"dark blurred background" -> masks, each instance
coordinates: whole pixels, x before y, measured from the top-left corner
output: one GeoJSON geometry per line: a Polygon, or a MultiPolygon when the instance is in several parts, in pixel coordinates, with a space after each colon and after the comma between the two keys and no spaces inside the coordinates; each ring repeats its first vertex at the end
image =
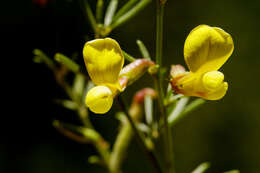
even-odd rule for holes
{"type": "MultiPolygon", "coordinates": [[[[79,144],[64,137],[55,130],[51,124],[54,119],[58,119],[69,122],[78,123],[75,113],[67,110],[54,103],[55,98],[67,98],[61,89],[56,83],[51,71],[43,65],[33,63],[32,49],[37,48],[41,49],[52,57],[57,51],[69,56],[76,53],[80,56],[77,60],[84,68],[81,53],[85,38],[93,38],[93,34],[77,0],[50,0],[45,5],[28,0],[1,1],[0,12],[1,49],[2,91],[3,100],[1,117],[0,162],[0,173],[14,172],[25,173],[68,173],[105,172],[102,168],[88,163],[87,158],[96,153],[92,146],[79,144]]],[[[168,0],[165,11],[164,40],[164,57],[163,64],[167,67],[174,63],[184,64],[183,55],[183,46],[187,35],[193,28],[200,24],[205,24],[221,27],[233,36],[235,47],[234,53],[222,69],[229,84],[228,94],[221,101],[209,101],[199,109],[179,123],[173,130],[173,139],[175,154],[175,166],[178,173],[188,173],[201,163],[207,161],[211,162],[211,167],[208,172],[217,173],[233,169],[239,169],[243,173],[260,173],[260,91],[259,70],[260,60],[259,55],[260,37],[259,30],[260,2],[255,0],[248,1],[242,0],[190,0],[186,1],[168,0]]],[[[136,39],[141,39],[148,47],[153,57],[155,53],[155,5],[153,1],[144,11],[124,25],[114,30],[110,36],[118,41],[123,49],[136,57],[141,56],[136,45],[136,39]]],[[[151,172],[151,167],[134,141],[129,149],[127,160],[124,165],[124,172],[151,172]]],[[[118,122],[114,119],[113,110],[105,116],[91,116],[91,120],[107,140],[112,141],[115,137],[118,122]]],[[[123,93],[126,98],[130,99],[134,92],[146,85],[150,86],[151,80],[147,75],[123,93]]],[[[91,0],[93,9],[96,2],[91,0]]],[[[120,5],[127,1],[122,0],[120,5]]]]}

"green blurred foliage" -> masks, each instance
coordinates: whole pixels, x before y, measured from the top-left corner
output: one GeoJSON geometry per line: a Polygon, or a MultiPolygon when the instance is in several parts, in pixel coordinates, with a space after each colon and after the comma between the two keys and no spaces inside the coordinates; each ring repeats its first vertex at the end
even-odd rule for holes
{"type": "MultiPolygon", "coordinates": [[[[255,0],[248,1],[238,0],[190,0],[184,1],[168,0],[165,11],[164,38],[164,54],[163,65],[170,68],[170,64],[185,64],[183,58],[183,46],[187,35],[193,28],[200,24],[206,24],[220,27],[232,35],[235,46],[234,53],[222,69],[229,84],[228,94],[221,101],[210,101],[180,122],[173,129],[173,139],[175,155],[175,166],[178,173],[190,172],[201,163],[207,161],[211,163],[209,173],[218,173],[238,168],[243,173],[260,173],[260,93],[259,67],[260,63],[259,53],[260,39],[259,30],[260,2],[255,0]]],[[[22,119],[24,125],[18,128],[27,136],[17,141],[8,136],[6,140],[0,143],[0,172],[17,172],[36,173],[46,172],[50,173],[69,172],[79,173],[84,172],[105,172],[100,167],[87,164],[87,158],[96,153],[91,146],[78,144],[62,136],[51,127],[51,121],[57,118],[69,121],[78,121],[71,117],[75,114],[62,109],[53,103],[55,98],[65,97],[63,92],[57,87],[50,72],[44,67],[31,63],[28,68],[35,71],[26,74],[33,86],[28,88],[28,92],[39,92],[34,88],[40,88],[42,93],[38,93],[45,100],[32,111],[28,107],[23,112],[37,113],[43,106],[45,111],[36,118],[22,119]],[[40,121],[40,127],[29,122],[33,120],[40,121]],[[35,78],[35,74],[42,79],[35,78]],[[45,118],[43,113],[49,114],[45,118]],[[34,84],[30,79],[35,79],[34,84]]],[[[39,48],[53,55],[58,52],[70,55],[76,51],[79,55],[77,61],[83,64],[81,53],[86,33],[90,39],[93,35],[90,29],[90,25],[85,23],[84,18],[76,1],[63,0],[53,0],[45,7],[41,7],[26,1],[25,5],[19,0],[15,6],[12,3],[5,1],[8,7],[1,11],[1,24],[9,26],[20,26],[25,30],[14,30],[20,35],[24,31],[31,39],[30,48],[23,46],[31,52],[34,48],[39,48]],[[43,29],[34,27],[35,23],[39,28],[42,21],[43,29]],[[29,35],[32,30],[34,35],[29,35]]],[[[153,59],[155,54],[155,3],[152,3],[139,15],[113,31],[110,36],[118,41],[123,49],[135,57],[142,57],[136,44],[136,39],[142,40],[149,50],[153,59]]],[[[129,154],[124,165],[125,172],[143,172],[151,169],[148,162],[136,143],[134,142],[129,149],[129,154]]],[[[112,142],[116,135],[118,122],[114,118],[115,106],[107,116],[90,116],[93,123],[106,139],[112,142]]],[[[144,86],[151,86],[152,80],[146,75],[129,88],[122,94],[126,100],[131,100],[133,93],[144,86]]],[[[31,61],[32,54],[26,54],[27,62],[31,61]]],[[[31,103],[39,97],[28,97],[31,103]]],[[[95,2],[91,1],[92,8],[95,2]]],[[[121,6],[125,1],[120,1],[121,6]]]]}

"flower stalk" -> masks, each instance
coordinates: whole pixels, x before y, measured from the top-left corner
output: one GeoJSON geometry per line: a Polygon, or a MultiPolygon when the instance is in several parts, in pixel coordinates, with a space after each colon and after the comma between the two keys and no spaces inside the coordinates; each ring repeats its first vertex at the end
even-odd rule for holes
{"type": "Polygon", "coordinates": [[[164,133],[163,137],[164,141],[164,151],[166,166],[165,165],[166,171],[168,173],[172,173],[174,172],[173,167],[173,155],[171,143],[170,139],[171,135],[170,130],[168,126],[168,121],[165,108],[163,102],[164,99],[163,84],[162,61],[163,55],[163,25],[164,9],[166,1],[158,0],[157,0],[156,9],[156,62],[159,66],[156,83],[156,87],[158,91],[158,104],[161,116],[163,120],[163,127],[164,133]]]}

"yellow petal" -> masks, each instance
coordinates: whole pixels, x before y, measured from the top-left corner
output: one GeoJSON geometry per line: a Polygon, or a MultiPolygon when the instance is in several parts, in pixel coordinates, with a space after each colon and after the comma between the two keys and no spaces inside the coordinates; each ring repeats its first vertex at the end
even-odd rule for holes
{"type": "Polygon", "coordinates": [[[198,91],[200,87],[199,83],[199,76],[192,73],[186,72],[188,73],[184,73],[176,78],[173,78],[171,82],[172,86],[176,93],[182,94],[186,96],[197,96],[196,92],[198,91]]]}
{"type": "Polygon", "coordinates": [[[191,72],[204,73],[210,71],[215,71],[219,69],[227,60],[231,55],[233,51],[234,47],[232,38],[230,35],[220,28],[215,27],[211,27],[207,25],[200,25],[193,29],[188,36],[185,42],[184,49],[184,57],[187,64],[191,72]]]}
{"type": "Polygon", "coordinates": [[[225,82],[221,84],[223,85],[217,90],[216,91],[207,93],[204,98],[208,100],[218,100],[225,96],[226,92],[228,89],[228,84],[229,83],[225,82]]]}
{"type": "Polygon", "coordinates": [[[208,72],[204,74],[202,78],[202,82],[205,88],[206,89],[210,91],[214,91],[221,87],[224,79],[224,77],[223,73],[222,73],[218,71],[210,71],[212,72],[208,72]]]}
{"type": "Polygon", "coordinates": [[[110,38],[107,38],[103,39],[97,39],[86,43],[83,50],[83,55],[86,67],[91,79],[95,85],[106,85],[113,86],[117,88],[119,87],[118,80],[119,74],[123,66],[124,60],[124,58],[122,52],[118,43],[114,40],[110,38]]]}
{"type": "Polygon", "coordinates": [[[109,111],[113,103],[113,96],[112,92],[108,87],[104,86],[98,86],[94,87],[87,93],[85,101],[86,106],[93,112],[99,114],[103,114],[109,111]]]}

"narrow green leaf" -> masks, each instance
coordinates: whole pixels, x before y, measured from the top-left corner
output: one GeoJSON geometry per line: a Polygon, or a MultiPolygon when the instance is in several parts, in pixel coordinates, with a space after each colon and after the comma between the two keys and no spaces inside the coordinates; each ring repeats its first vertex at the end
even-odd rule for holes
{"type": "Polygon", "coordinates": [[[113,23],[114,22],[120,17],[124,14],[134,6],[138,0],[129,0],[122,8],[121,7],[119,11],[118,11],[113,19],[113,23]]]}
{"type": "Polygon", "coordinates": [[[78,106],[78,104],[73,101],[69,100],[56,100],[57,103],[60,104],[66,108],[72,110],[77,110],[78,106]]]}
{"type": "Polygon", "coordinates": [[[99,156],[95,155],[93,155],[88,158],[88,162],[92,164],[100,164],[102,161],[99,156]]]}
{"type": "Polygon", "coordinates": [[[193,173],[202,173],[206,171],[210,166],[210,163],[209,162],[205,162],[201,164],[196,168],[194,168],[196,169],[191,172],[193,173]]]}
{"type": "Polygon", "coordinates": [[[145,7],[150,3],[153,1],[151,0],[141,0],[140,2],[127,12],[123,15],[120,17],[115,21],[111,24],[111,28],[113,29],[117,27],[130,19],[136,15],[145,7]]]}
{"type": "Polygon", "coordinates": [[[185,108],[186,104],[188,103],[189,97],[184,97],[180,99],[177,103],[175,108],[170,114],[168,117],[168,123],[170,123],[171,124],[179,118],[179,116],[185,108]]]}
{"type": "Polygon", "coordinates": [[[125,124],[127,121],[126,116],[124,112],[118,112],[115,114],[115,118],[118,119],[121,123],[125,124]]]}
{"type": "Polygon", "coordinates": [[[53,60],[47,56],[44,52],[39,49],[34,49],[33,52],[34,56],[35,54],[34,61],[34,62],[39,63],[43,62],[44,63],[51,69],[53,70],[55,69],[55,65],[53,60]]]}
{"type": "Polygon", "coordinates": [[[94,16],[90,6],[88,2],[88,0],[81,0],[81,2],[83,2],[82,4],[84,8],[85,14],[87,17],[89,21],[94,32],[96,33],[97,25],[96,20],[94,16]]]}
{"type": "Polygon", "coordinates": [[[91,142],[95,142],[99,140],[100,139],[100,135],[94,130],[89,128],[77,126],[72,124],[62,122],[58,120],[54,120],[53,123],[53,125],[54,127],[65,135],[67,136],[83,142],[85,139],[85,143],[87,141],[91,142]]]}
{"type": "Polygon", "coordinates": [[[176,94],[178,95],[171,95],[168,100],[165,101],[165,106],[168,106],[174,103],[180,99],[180,98],[185,97],[185,96],[181,94],[176,94]]]}
{"type": "Polygon", "coordinates": [[[196,109],[205,103],[206,103],[206,100],[199,98],[195,100],[188,105],[182,113],[184,115],[189,113],[196,109]]]}
{"type": "Polygon", "coordinates": [[[145,117],[147,124],[150,124],[148,125],[152,124],[153,120],[153,101],[151,97],[152,96],[146,95],[144,99],[144,105],[145,113],[145,117]]]}
{"type": "Polygon", "coordinates": [[[79,127],[72,124],[64,123],[57,120],[54,120],[53,122],[53,126],[61,133],[65,136],[71,139],[81,143],[88,143],[92,141],[84,137],[80,131],[79,132],[79,127]]]}
{"type": "MultiPolygon", "coordinates": [[[[169,121],[170,126],[173,126],[175,124],[181,119],[193,111],[198,108],[206,102],[206,101],[200,98],[199,98],[195,100],[190,103],[189,105],[185,106],[184,110],[182,110],[178,116],[174,119],[171,121],[169,121]]],[[[181,101],[183,99],[182,97],[181,101]]]]}
{"type": "Polygon", "coordinates": [[[109,26],[111,23],[114,15],[117,8],[118,2],[118,0],[110,0],[110,2],[107,8],[107,10],[105,16],[104,22],[104,26],[109,26]]]}
{"type": "Polygon", "coordinates": [[[138,130],[142,131],[143,132],[148,134],[149,132],[150,134],[151,129],[149,128],[150,127],[143,123],[137,123],[137,126],[138,130]]]}
{"type": "Polygon", "coordinates": [[[138,40],[136,41],[140,51],[142,54],[143,58],[145,58],[151,60],[150,54],[149,53],[146,47],[142,41],[140,40],[138,40]]]}
{"type": "Polygon", "coordinates": [[[101,23],[103,16],[103,7],[104,3],[103,0],[97,0],[96,9],[96,19],[98,23],[101,23]]]}
{"type": "Polygon", "coordinates": [[[75,97],[76,96],[78,98],[82,97],[84,91],[85,83],[85,77],[81,74],[78,73],[78,75],[77,73],[74,79],[72,91],[75,97]]]}
{"type": "Polygon", "coordinates": [[[124,51],[122,51],[125,59],[129,61],[130,62],[132,62],[136,60],[136,59],[124,51]]]}
{"type": "Polygon", "coordinates": [[[56,53],[54,58],[55,58],[56,61],[59,62],[67,67],[72,71],[76,73],[79,72],[80,66],[71,59],[64,55],[60,53],[56,53]]]}
{"type": "Polygon", "coordinates": [[[223,172],[226,173],[240,173],[240,171],[238,170],[230,170],[232,171],[223,172]]]}

